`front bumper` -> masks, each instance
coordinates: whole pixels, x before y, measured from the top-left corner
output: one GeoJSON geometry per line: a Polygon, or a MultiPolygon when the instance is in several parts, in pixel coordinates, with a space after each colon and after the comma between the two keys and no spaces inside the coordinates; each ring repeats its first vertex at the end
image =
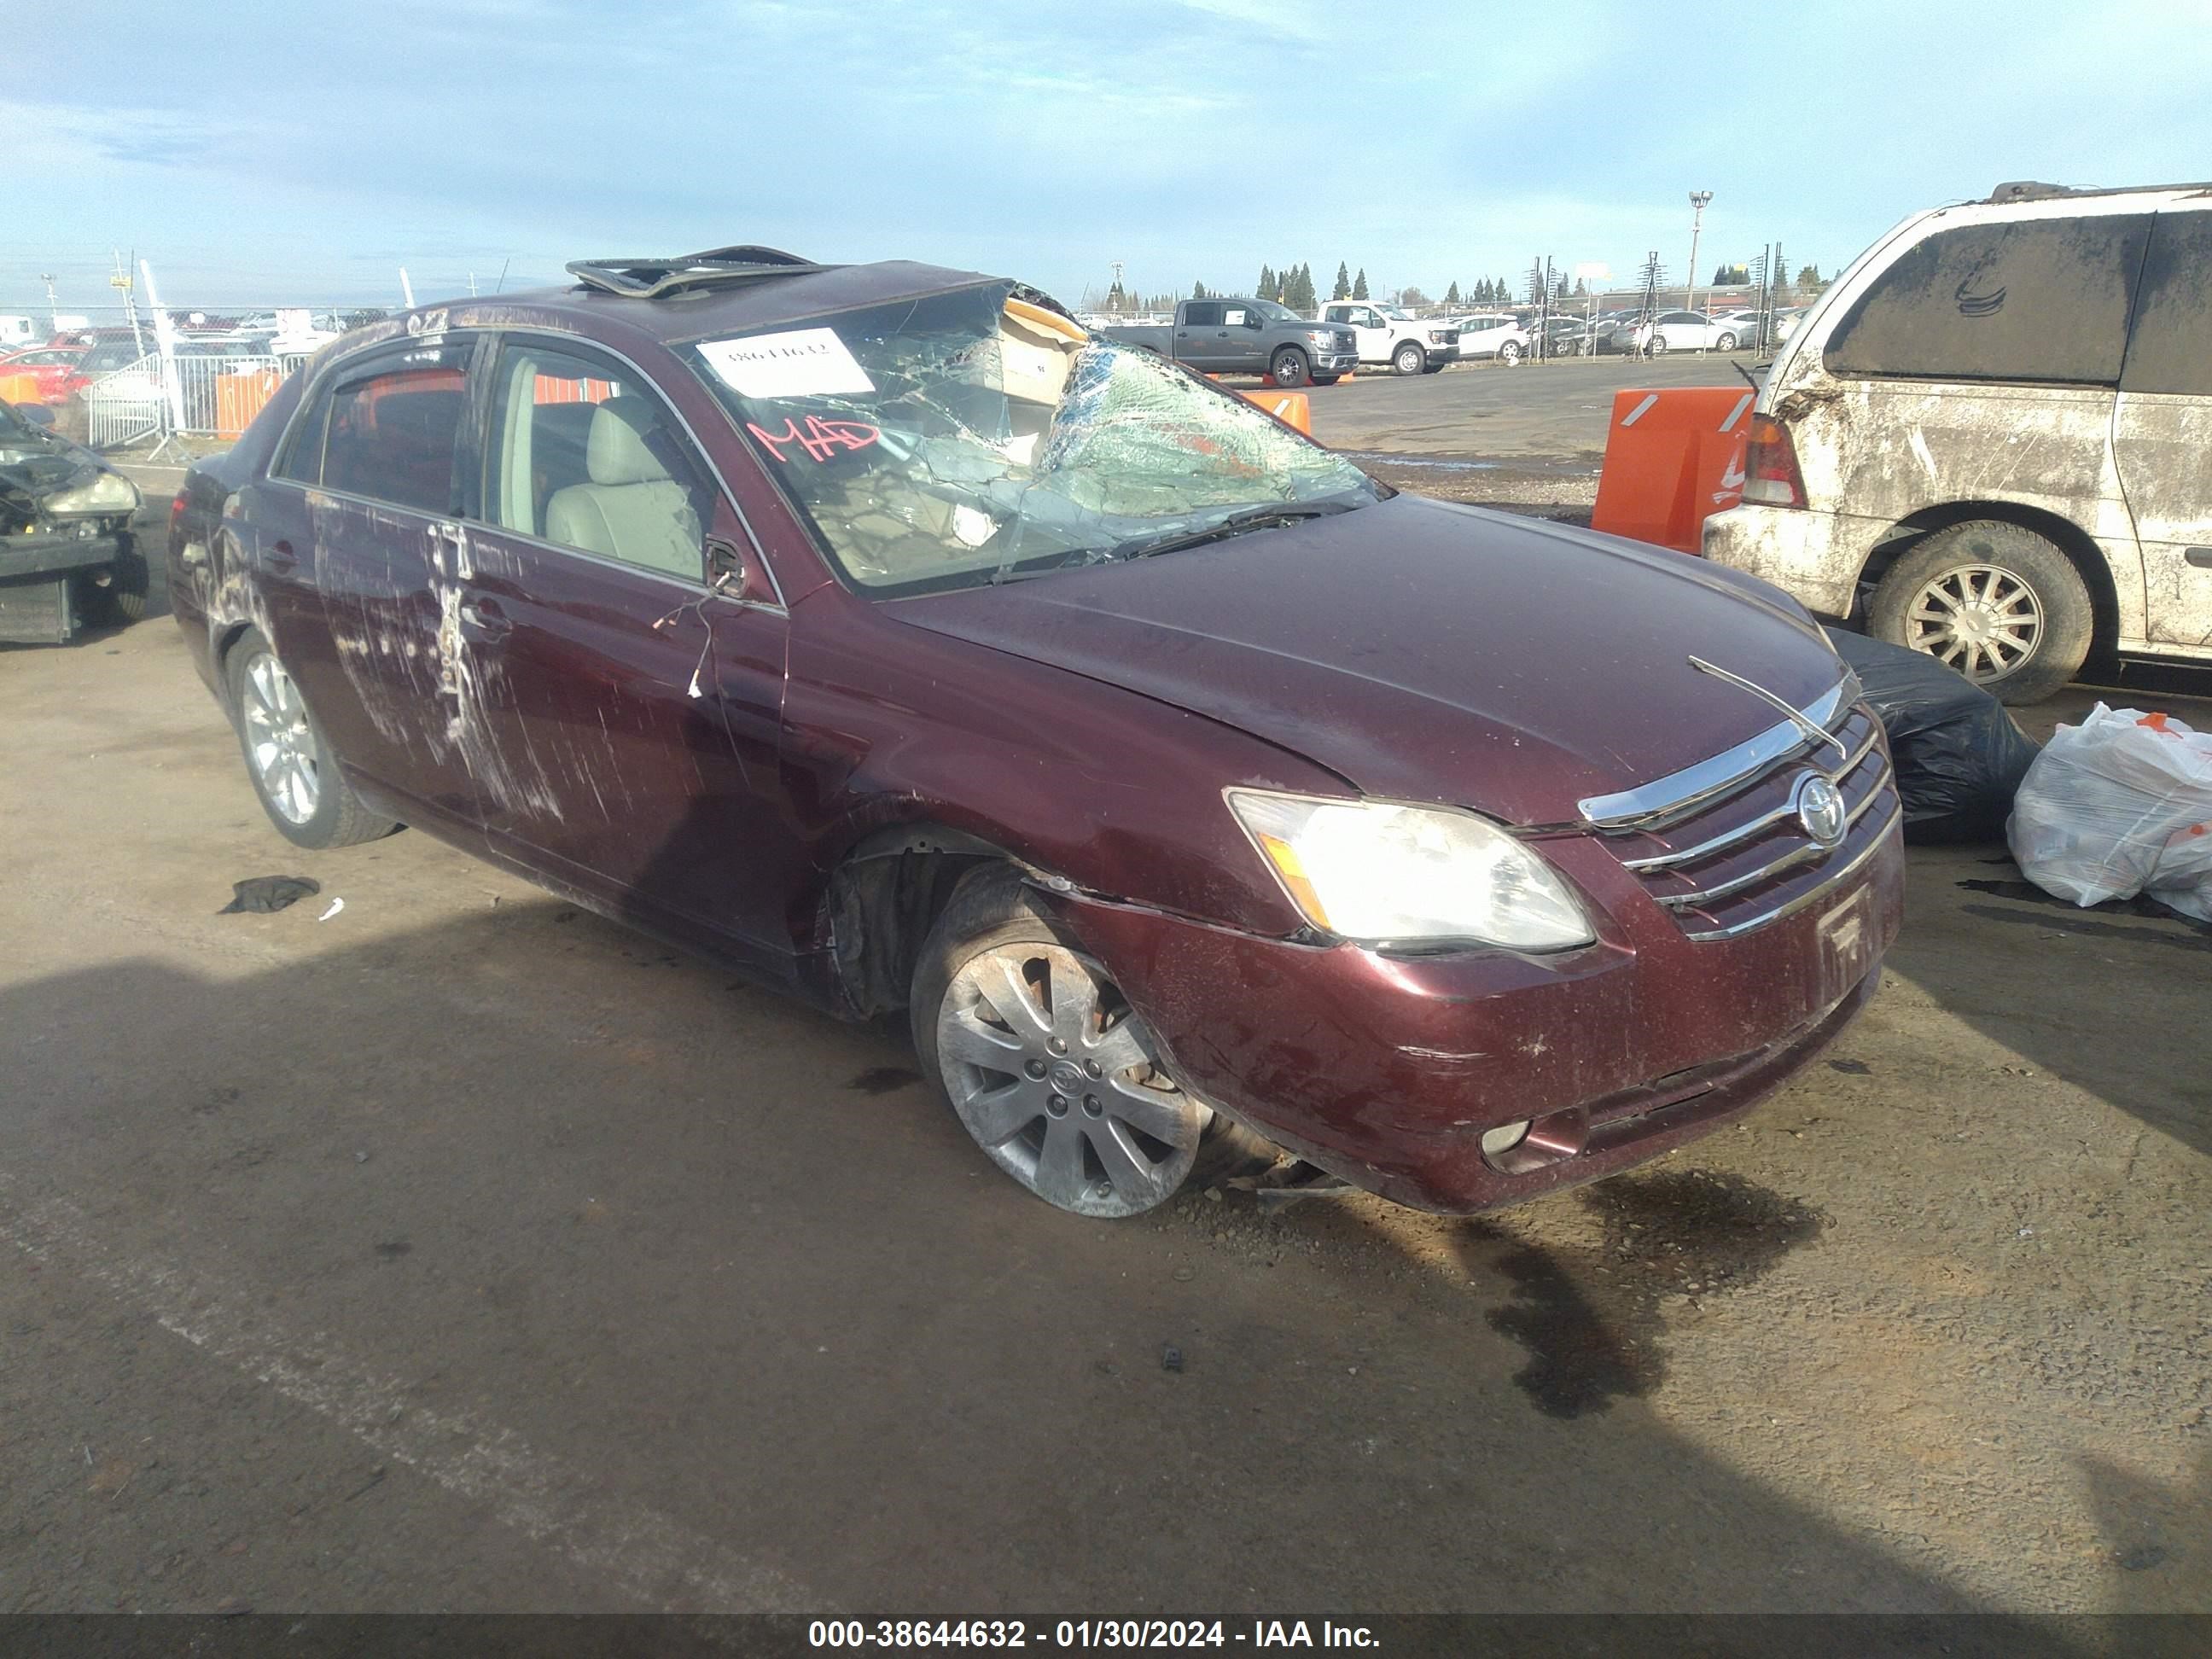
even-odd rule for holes
{"type": "Polygon", "coordinates": [[[73,532],[0,536],[0,580],[46,576],[111,565],[125,552],[128,535],[100,532],[81,535],[73,532]]]}
{"type": "Polygon", "coordinates": [[[1313,372],[1317,374],[1340,374],[1353,372],[1358,367],[1359,361],[1357,352],[1353,350],[1341,353],[1316,354],[1312,356],[1313,372]]]}
{"type": "Polygon", "coordinates": [[[1833,618],[1848,618],[1853,609],[1860,574],[1885,526],[1878,521],[1802,508],[1788,508],[1747,503],[1709,517],[1704,521],[1701,550],[1705,559],[1759,577],[1788,592],[1815,614],[1833,618]]]}
{"type": "Polygon", "coordinates": [[[1603,848],[1583,837],[1553,855],[1601,919],[1598,944],[1550,959],[1491,952],[1387,957],[1352,945],[1311,945],[1257,937],[1110,902],[1070,896],[1059,901],[1066,924],[1108,966],[1184,1085],[1323,1169],[1401,1203],[1438,1212],[1470,1212],[1508,1205],[1636,1165],[1738,1117],[1817,1054],[1872,995],[1902,913],[1903,846],[1893,824],[1856,870],[1802,909],[1736,939],[1693,943],[1603,848]],[[1536,1121],[1527,1141],[1493,1160],[1479,1145],[1485,1130],[1525,1118],[1536,1121]],[[1850,921],[1851,955],[1836,954],[1837,920],[1850,921]]]}

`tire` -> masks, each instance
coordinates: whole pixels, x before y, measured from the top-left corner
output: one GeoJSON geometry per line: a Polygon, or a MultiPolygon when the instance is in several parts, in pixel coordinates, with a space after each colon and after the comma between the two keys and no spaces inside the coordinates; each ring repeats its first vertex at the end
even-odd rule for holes
{"type": "Polygon", "coordinates": [[[2008,704],[2038,703],[2070,682],[2088,655],[2094,640],[2094,614],[2087,585],[2072,561],[2049,538],[2003,520],[1970,520],[1929,534],[1886,572],[1869,605],[1869,623],[1875,635],[1944,661],[2008,704]]]}
{"type": "Polygon", "coordinates": [[[1157,1047],[1100,965],[1060,931],[1017,872],[989,866],[964,878],[929,934],[916,963],[909,1011],[913,1038],[926,1075],[987,1157],[1034,1195],[1069,1212],[1100,1219],[1131,1217],[1163,1204],[1190,1179],[1212,1114],[1202,1102],[1180,1090],[1157,1064],[1157,1047]]]}
{"type": "Polygon", "coordinates": [[[344,781],[336,754],[281,661],[259,630],[248,628],[228,653],[223,665],[233,722],[238,732],[249,779],[271,823],[289,841],[303,848],[323,850],[381,839],[398,827],[394,821],[368,811],[344,781]]]}
{"type": "Polygon", "coordinates": [[[1665,355],[1669,348],[1663,334],[1655,331],[1652,335],[1646,349],[1649,356],[1655,356],[1665,355]]]}
{"type": "Polygon", "coordinates": [[[88,624],[97,627],[127,625],[143,620],[149,612],[153,575],[149,562],[133,548],[118,556],[112,567],[109,581],[104,586],[85,577],[76,583],[80,611],[88,624]]]}
{"type": "Polygon", "coordinates": [[[1736,336],[1731,332],[1723,332],[1716,338],[1715,349],[1728,353],[1735,349],[1737,343],[1736,336]]]}
{"type": "Polygon", "coordinates": [[[1425,372],[1426,362],[1426,350],[1416,343],[1407,342],[1396,348],[1392,360],[1394,372],[1401,376],[1413,376],[1425,372]]]}
{"type": "Polygon", "coordinates": [[[1294,347],[1285,347],[1276,352],[1271,361],[1269,373],[1277,386],[1285,389],[1295,389],[1310,383],[1311,378],[1310,363],[1304,353],[1294,347]]]}
{"type": "Polygon", "coordinates": [[[1509,368],[1516,366],[1522,359],[1522,349],[1517,342],[1509,340],[1501,343],[1496,355],[1498,362],[1509,368]]]}

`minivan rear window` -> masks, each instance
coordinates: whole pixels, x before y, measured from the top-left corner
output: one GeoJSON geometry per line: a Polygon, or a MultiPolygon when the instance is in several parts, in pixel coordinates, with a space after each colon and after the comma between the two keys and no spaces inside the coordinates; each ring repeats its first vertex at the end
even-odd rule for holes
{"type": "Polygon", "coordinates": [[[2136,319],[2121,384],[2125,392],[2160,394],[2212,395],[2212,210],[2159,215],[2138,296],[2136,319]]]}
{"type": "Polygon", "coordinates": [[[1827,370],[1840,378],[1883,377],[2112,385],[2117,382],[2125,347],[2130,301],[2148,238],[2148,216],[2099,216],[1966,225],[1929,234],[1879,275],[1833,330],[1823,356],[1827,370]]]}

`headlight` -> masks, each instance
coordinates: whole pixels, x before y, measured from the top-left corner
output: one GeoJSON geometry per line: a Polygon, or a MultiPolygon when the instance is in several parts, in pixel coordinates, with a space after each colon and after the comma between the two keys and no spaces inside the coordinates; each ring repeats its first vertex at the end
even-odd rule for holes
{"type": "Polygon", "coordinates": [[[133,483],[118,474],[106,471],[90,483],[47,499],[41,506],[46,514],[52,516],[137,510],[140,503],[140,494],[133,483]]]}
{"type": "Polygon", "coordinates": [[[1225,793],[1229,805],[1297,908],[1316,927],[1363,943],[1465,940],[1531,951],[1559,951],[1592,942],[1595,934],[1567,886],[1535,851],[1475,816],[1450,810],[1231,789],[1225,793]]]}
{"type": "Polygon", "coordinates": [[[1333,348],[1336,342],[1336,337],[1331,332],[1316,331],[1307,333],[1305,338],[1312,344],[1325,350],[1333,348]]]}

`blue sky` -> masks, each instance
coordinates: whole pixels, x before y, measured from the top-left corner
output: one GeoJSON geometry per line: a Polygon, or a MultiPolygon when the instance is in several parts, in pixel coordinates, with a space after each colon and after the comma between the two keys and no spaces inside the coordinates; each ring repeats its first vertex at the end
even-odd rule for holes
{"type": "Polygon", "coordinates": [[[1809,1],[1700,7],[1551,0],[1537,9],[1392,0],[1137,0],[830,3],[497,0],[475,5],[232,0],[228,4],[8,0],[0,11],[11,72],[0,89],[9,211],[0,222],[0,310],[43,308],[39,272],[58,272],[65,310],[106,302],[109,249],[148,256],[171,307],[393,301],[403,263],[422,301],[507,276],[508,289],[555,280],[565,259],[763,240],[826,260],[915,258],[1024,276],[1073,303],[1120,259],[1139,289],[1249,289],[1262,264],[1310,263],[1324,289],[1340,258],[1365,268],[1378,290],[1522,273],[1536,255],[1629,271],[1653,247],[1677,276],[1688,261],[1690,189],[1711,190],[1697,276],[1778,238],[1790,263],[1834,267],[1907,212],[2019,177],[2117,185],[2212,174],[2212,0],[2102,6],[1809,1]]]}

